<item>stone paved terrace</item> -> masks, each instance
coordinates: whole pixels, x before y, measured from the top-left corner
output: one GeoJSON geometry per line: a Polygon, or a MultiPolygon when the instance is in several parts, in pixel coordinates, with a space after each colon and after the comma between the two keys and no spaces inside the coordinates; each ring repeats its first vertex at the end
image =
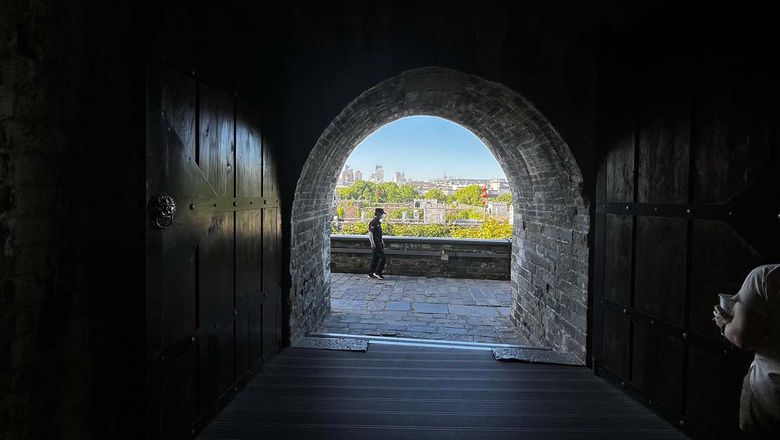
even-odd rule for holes
{"type": "Polygon", "coordinates": [[[318,331],[324,333],[339,333],[444,340],[530,345],[513,326],[509,319],[511,296],[509,281],[417,277],[386,275],[384,280],[369,278],[364,274],[333,273],[331,283],[332,304],[331,311],[318,331]]]}

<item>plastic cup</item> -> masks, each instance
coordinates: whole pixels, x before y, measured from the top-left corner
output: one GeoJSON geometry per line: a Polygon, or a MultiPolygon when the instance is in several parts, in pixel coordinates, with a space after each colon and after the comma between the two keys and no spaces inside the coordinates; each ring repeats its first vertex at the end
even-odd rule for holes
{"type": "Polygon", "coordinates": [[[730,314],[733,314],[733,308],[736,301],[733,294],[718,294],[720,307],[730,314]]]}

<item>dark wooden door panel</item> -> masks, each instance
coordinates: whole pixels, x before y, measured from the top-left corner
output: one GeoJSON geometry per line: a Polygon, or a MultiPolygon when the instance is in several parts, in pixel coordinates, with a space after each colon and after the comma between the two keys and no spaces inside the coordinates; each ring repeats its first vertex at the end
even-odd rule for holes
{"type": "Polygon", "coordinates": [[[604,322],[603,339],[603,366],[619,377],[628,378],[630,373],[630,321],[623,315],[610,310],[605,310],[603,318],[604,322]]]}
{"type": "Polygon", "coordinates": [[[221,327],[214,327],[205,333],[200,353],[199,366],[201,373],[199,379],[199,402],[201,408],[208,409],[216,405],[218,400],[232,385],[234,374],[234,325],[232,321],[221,327]]]}
{"type": "Polygon", "coordinates": [[[162,276],[160,280],[160,288],[164,293],[161,298],[162,330],[162,345],[167,346],[173,344],[191,335],[197,328],[197,304],[195,296],[197,291],[197,242],[195,237],[179,237],[184,242],[176,243],[170,243],[165,242],[162,250],[167,257],[159,264],[163,274],[176,273],[177,277],[162,276]]]}
{"type": "Polygon", "coordinates": [[[264,143],[264,147],[262,151],[262,167],[263,171],[262,178],[262,195],[267,198],[273,198],[278,197],[277,180],[277,169],[276,160],[272,157],[271,148],[268,147],[267,143],[264,143]]]}
{"type": "Polygon", "coordinates": [[[262,251],[263,247],[262,240],[262,217],[261,210],[236,211],[236,304],[240,305],[251,299],[258,300],[262,292],[262,280],[263,270],[262,251]]]}
{"type": "MultiPolygon", "coordinates": [[[[263,239],[263,296],[262,319],[262,337],[263,357],[277,349],[279,333],[279,306],[280,290],[278,273],[279,269],[279,248],[277,240],[263,239]]],[[[278,235],[278,217],[277,209],[265,209],[263,213],[263,225],[264,237],[272,237],[278,235]]]]}
{"type": "Polygon", "coordinates": [[[688,196],[688,175],[690,124],[690,105],[687,96],[670,100],[664,100],[656,104],[648,106],[640,112],[638,179],[638,201],[646,203],[686,203],[688,196]]]}
{"type": "Polygon", "coordinates": [[[680,326],[683,326],[686,283],[686,220],[655,217],[638,217],[637,222],[635,307],[640,311],[680,326]]]}
{"type": "Polygon", "coordinates": [[[629,110],[613,114],[618,120],[614,126],[620,128],[609,133],[610,138],[609,143],[611,147],[605,155],[606,177],[606,202],[632,202],[634,198],[634,179],[635,175],[634,164],[635,150],[634,146],[636,133],[634,129],[634,110],[629,110]]]}
{"type": "Polygon", "coordinates": [[[633,322],[633,352],[631,361],[632,369],[631,381],[650,398],[663,405],[675,412],[679,413],[682,408],[684,361],[685,357],[684,346],[681,340],[659,332],[652,326],[637,322],[633,322]]]}
{"type": "Polygon", "coordinates": [[[162,74],[162,116],[167,120],[167,124],[180,140],[183,147],[181,156],[196,160],[197,114],[196,106],[197,86],[195,81],[177,74],[166,69],[162,74]]]}
{"type": "Polygon", "coordinates": [[[234,193],[234,128],[234,100],[206,86],[201,85],[199,93],[199,131],[200,143],[198,163],[203,170],[216,195],[232,197],[234,193]]]}
{"type": "Polygon", "coordinates": [[[724,369],[724,357],[722,353],[714,355],[707,351],[693,347],[689,349],[686,400],[685,412],[692,422],[700,426],[718,427],[724,426],[723,417],[730,413],[737,414],[736,410],[738,399],[727,399],[728,392],[724,380],[726,376],[724,369]]]}
{"type": "Polygon", "coordinates": [[[248,336],[248,348],[249,362],[253,365],[259,358],[260,360],[263,352],[262,342],[263,330],[262,311],[263,303],[260,301],[250,301],[248,308],[248,321],[249,325],[248,336]]]}
{"type": "Polygon", "coordinates": [[[250,310],[247,306],[239,311],[235,323],[235,371],[238,376],[253,366],[250,356],[250,310]]]}
{"type": "Polygon", "coordinates": [[[278,311],[281,292],[279,285],[279,217],[274,158],[262,146],[262,133],[258,113],[249,106],[163,67],[160,79],[150,83],[150,131],[147,149],[147,195],[151,201],[163,195],[176,203],[176,211],[169,221],[149,223],[146,243],[147,265],[147,405],[147,430],[149,438],[176,438],[199,428],[242,383],[261,359],[278,349],[281,322],[278,311]]]}
{"type": "Polygon", "coordinates": [[[633,216],[611,215],[606,216],[606,234],[604,255],[605,267],[604,289],[606,298],[621,305],[631,306],[631,285],[633,252],[632,248],[633,232],[633,216]]]}
{"type": "Polygon", "coordinates": [[[698,97],[694,115],[693,145],[695,165],[694,170],[694,201],[701,203],[717,203],[727,201],[751,186],[774,174],[773,169],[777,159],[777,144],[772,145],[772,132],[773,122],[776,131],[777,121],[771,121],[771,109],[774,105],[759,97],[751,96],[757,94],[766,95],[768,91],[762,90],[758,92],[749,90],[750,85],[746,84],[740,86],[725,84],[716,89],[702,90],[698,97]]]}
{"type": "Polygon", "coordinates": [[[164,429],[164,437],[169,438],[177,436],[189,428],[190,424],[198,415],[198,397],[197,393],[198,387],[197,363],[198,355],[197,344],[193,342],[184,348],[182,353],[166,357],[163,363],[163,387],[162,392],[164,404],[162,410],[162,425],[164,429]]]}
{"type": "Polygon", "coordinates": [[[251,108],[239,102],[236,107],[236,193],[237,197],[262,196],[263,164],[263,152],[260,125],[255,112],[251,108]]]}
{"type": "Polygon", "coordinates": [[[199,293],[198,304],[200,319],[199,328],[207,330],[209,326],[220,325],[227,319],[232,319],[234,306],[234,296],[233,289],[234,263],[233,259],[234,247],[234,226],[233,213],[216,213],[211,216],[209,226],[201,240],[199,250],[199,293]]]}
{"type": "MultiPolygon", "coordinates": [[[[174,236],[148,226],[147,241],[147,286],[149,291],[157,294],[148,295],[147,306],[147,351],[149,355],[189,334],[196,329],[196,305],[192,300],[195,282],[195,251],[204,219],[192,213],[179,211],[172,226],[178,230],[174,236]],[[172,272],[182,276],[167,277],[172,272]]],[[[149,197],[163,193],[191,197],[201,193],[211,191],[209,185],[203,182],[202,173],[192,158],[196,143],[195,124],[196,86],[194,82],[169,71],[164,71],[161,76],[160,117],[156,120],[161,121],[155,146],[147,151],[147,186],[149,197]]]]}

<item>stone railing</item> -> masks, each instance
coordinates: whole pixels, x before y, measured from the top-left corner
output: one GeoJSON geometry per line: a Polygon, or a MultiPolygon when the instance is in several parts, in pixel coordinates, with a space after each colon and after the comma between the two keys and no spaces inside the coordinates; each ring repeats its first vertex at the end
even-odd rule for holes
{"type": "MultiPolygon", "coordinates": [[[[385,274],[416,276],[485,279],[508,280],[510,276],[511,240],[431,238],[386,236],[384,239],[386,246],[387,264],[385,270],[385,274]]],[[[371,257],[371,251],[367,235],[331,235],[331,271],[347,273],[368,273],[371,257]]]]}

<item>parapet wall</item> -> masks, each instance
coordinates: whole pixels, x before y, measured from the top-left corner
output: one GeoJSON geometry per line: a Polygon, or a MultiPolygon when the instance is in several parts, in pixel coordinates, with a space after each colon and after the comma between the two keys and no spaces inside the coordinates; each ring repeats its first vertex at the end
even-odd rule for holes
{"type": "MultiPolygon", "coordinates": [[[[510,280],[511,240],[399,237],[384,237],[386,248],[387,262],[384,273],[394,275],[505,280],[510,280]]],[[[356,273],[368,273],[372,253],[367,236],[362,235],[331,235],[331,272],[356,273]]]]}

